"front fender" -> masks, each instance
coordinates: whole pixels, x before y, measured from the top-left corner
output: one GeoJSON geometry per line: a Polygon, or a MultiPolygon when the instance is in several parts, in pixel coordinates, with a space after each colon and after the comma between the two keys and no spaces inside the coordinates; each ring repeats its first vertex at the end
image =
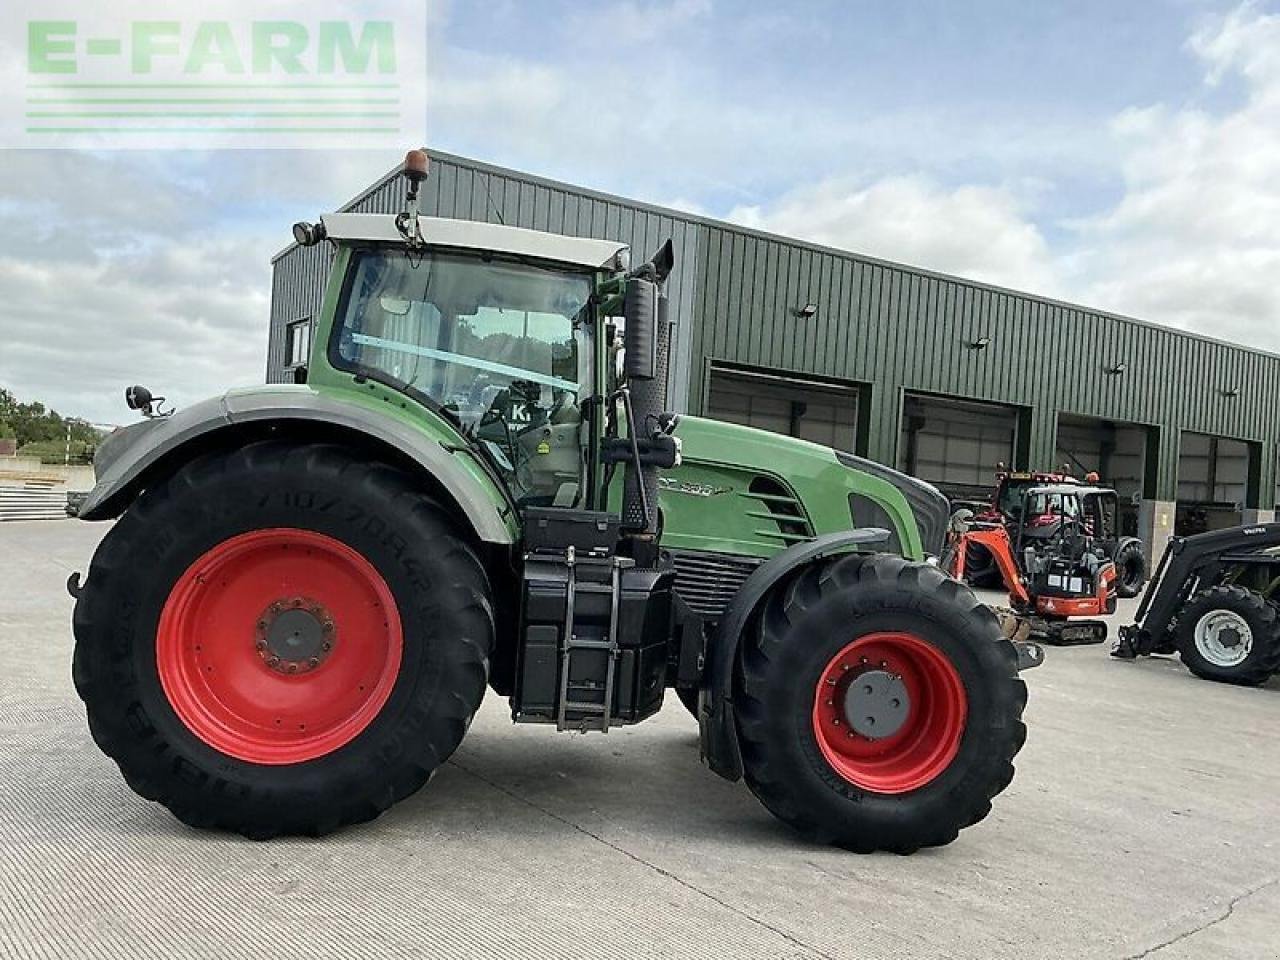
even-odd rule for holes
{"type": "Polygon", "coordinates": [[[755,569],[731,601],[717,627],[711,646],[705,681],[700,696],[699,719],[702,753],[710,769],[729,780],[741,779],[743,770],[732,701],[733,687],[733,672],[742,635],[751,616],[771,590],[784,579],[804,567],[831,556],[852,552],[869,545],[886,543],[891,533],[883,528],[862,528],[828,534],[790,548],[774,556],[755,569]]]}
{"type": "Polygon", "coordinates": [[[86,520],[105,520],[118,516],[147,481],[148,471],[190,449],[192,456],[203,446],[199,441],[224,430],[257,424],[310,422],[328,425],[365,436],[410,458],[432,477],[458,505],[481,541],[511,545],[517,536],[511,509],[493,484],[459,461],[467,453],[457,453],[442,441],[402,419],[305,389],[273,386],[231,393],[187,407],[169,417],[149,420],[116,431],[103,442],[94,461],[96,484],[81,506],[77,516],[86,520]]]}

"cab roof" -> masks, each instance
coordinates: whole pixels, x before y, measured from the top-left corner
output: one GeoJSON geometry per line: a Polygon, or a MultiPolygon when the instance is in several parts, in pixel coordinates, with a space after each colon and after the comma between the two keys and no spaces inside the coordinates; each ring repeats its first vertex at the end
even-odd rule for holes
{"type": "Polygon", "coordinates": [[[1041,495],[1060,495],[1077,497],[1082,499],[1089,496],[1104,494],[1115,494],[1115,489],[1095,486],[1088,486],[1075,483],[1055,483],[1028,487],[1021,491],[1022,495],[1030,497],[1041,495]]]}
{"type": "MultiPolygon", "coordinates": [[[[629,245],[613,241],[563,236],[529,229],[488,223],[444,218],[418,217],[419,229],[425,243],[431,246],[498,252],[594,269],[625,269],[629,245]]],[[[332,213],[321,217],[328,238],[334,240],[403,243],[404,239],[397,228],[394,214],[332,213]]]]}

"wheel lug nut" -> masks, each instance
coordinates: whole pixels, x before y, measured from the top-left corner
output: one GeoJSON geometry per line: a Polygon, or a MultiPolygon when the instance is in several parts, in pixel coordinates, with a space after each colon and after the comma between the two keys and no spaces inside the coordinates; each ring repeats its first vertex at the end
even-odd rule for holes
{"type": "Polygon", "coordinates": [[[310,667],[314,668],[319,665],[319,659],[315,657],[311,657],[309,661],[310,667]]]}

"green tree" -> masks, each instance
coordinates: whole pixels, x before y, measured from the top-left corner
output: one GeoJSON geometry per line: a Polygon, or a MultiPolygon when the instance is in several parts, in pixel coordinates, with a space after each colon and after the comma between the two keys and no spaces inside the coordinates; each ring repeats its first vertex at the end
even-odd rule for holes
{"type": "Polygon", "coordinates": [[[68,427],[73,443],[83,446],[95,445],[99,438],[99,431],[84,421],[65,418],[39,401],[20,402],[9,389],[0,388],[0,420],[8,424],[20,448],[33,444],[50,445],[55,442],[66,443],[68,427]]]}

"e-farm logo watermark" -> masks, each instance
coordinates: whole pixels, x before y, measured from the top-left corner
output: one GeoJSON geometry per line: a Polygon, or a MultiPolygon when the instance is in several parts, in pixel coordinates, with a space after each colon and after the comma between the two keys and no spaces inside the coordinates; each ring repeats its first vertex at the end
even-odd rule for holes
{"type": "Polygon", "coordinates": [[[0,145],[7,147],[139,148],[398,147],[426,143],[426,0],[203,0],[199,3],[138,0],[106,4],[96,0],[18,0],[8,9],[2,26],[5,61],[22,69],[19,82],[5,84],[0,145]]]}

